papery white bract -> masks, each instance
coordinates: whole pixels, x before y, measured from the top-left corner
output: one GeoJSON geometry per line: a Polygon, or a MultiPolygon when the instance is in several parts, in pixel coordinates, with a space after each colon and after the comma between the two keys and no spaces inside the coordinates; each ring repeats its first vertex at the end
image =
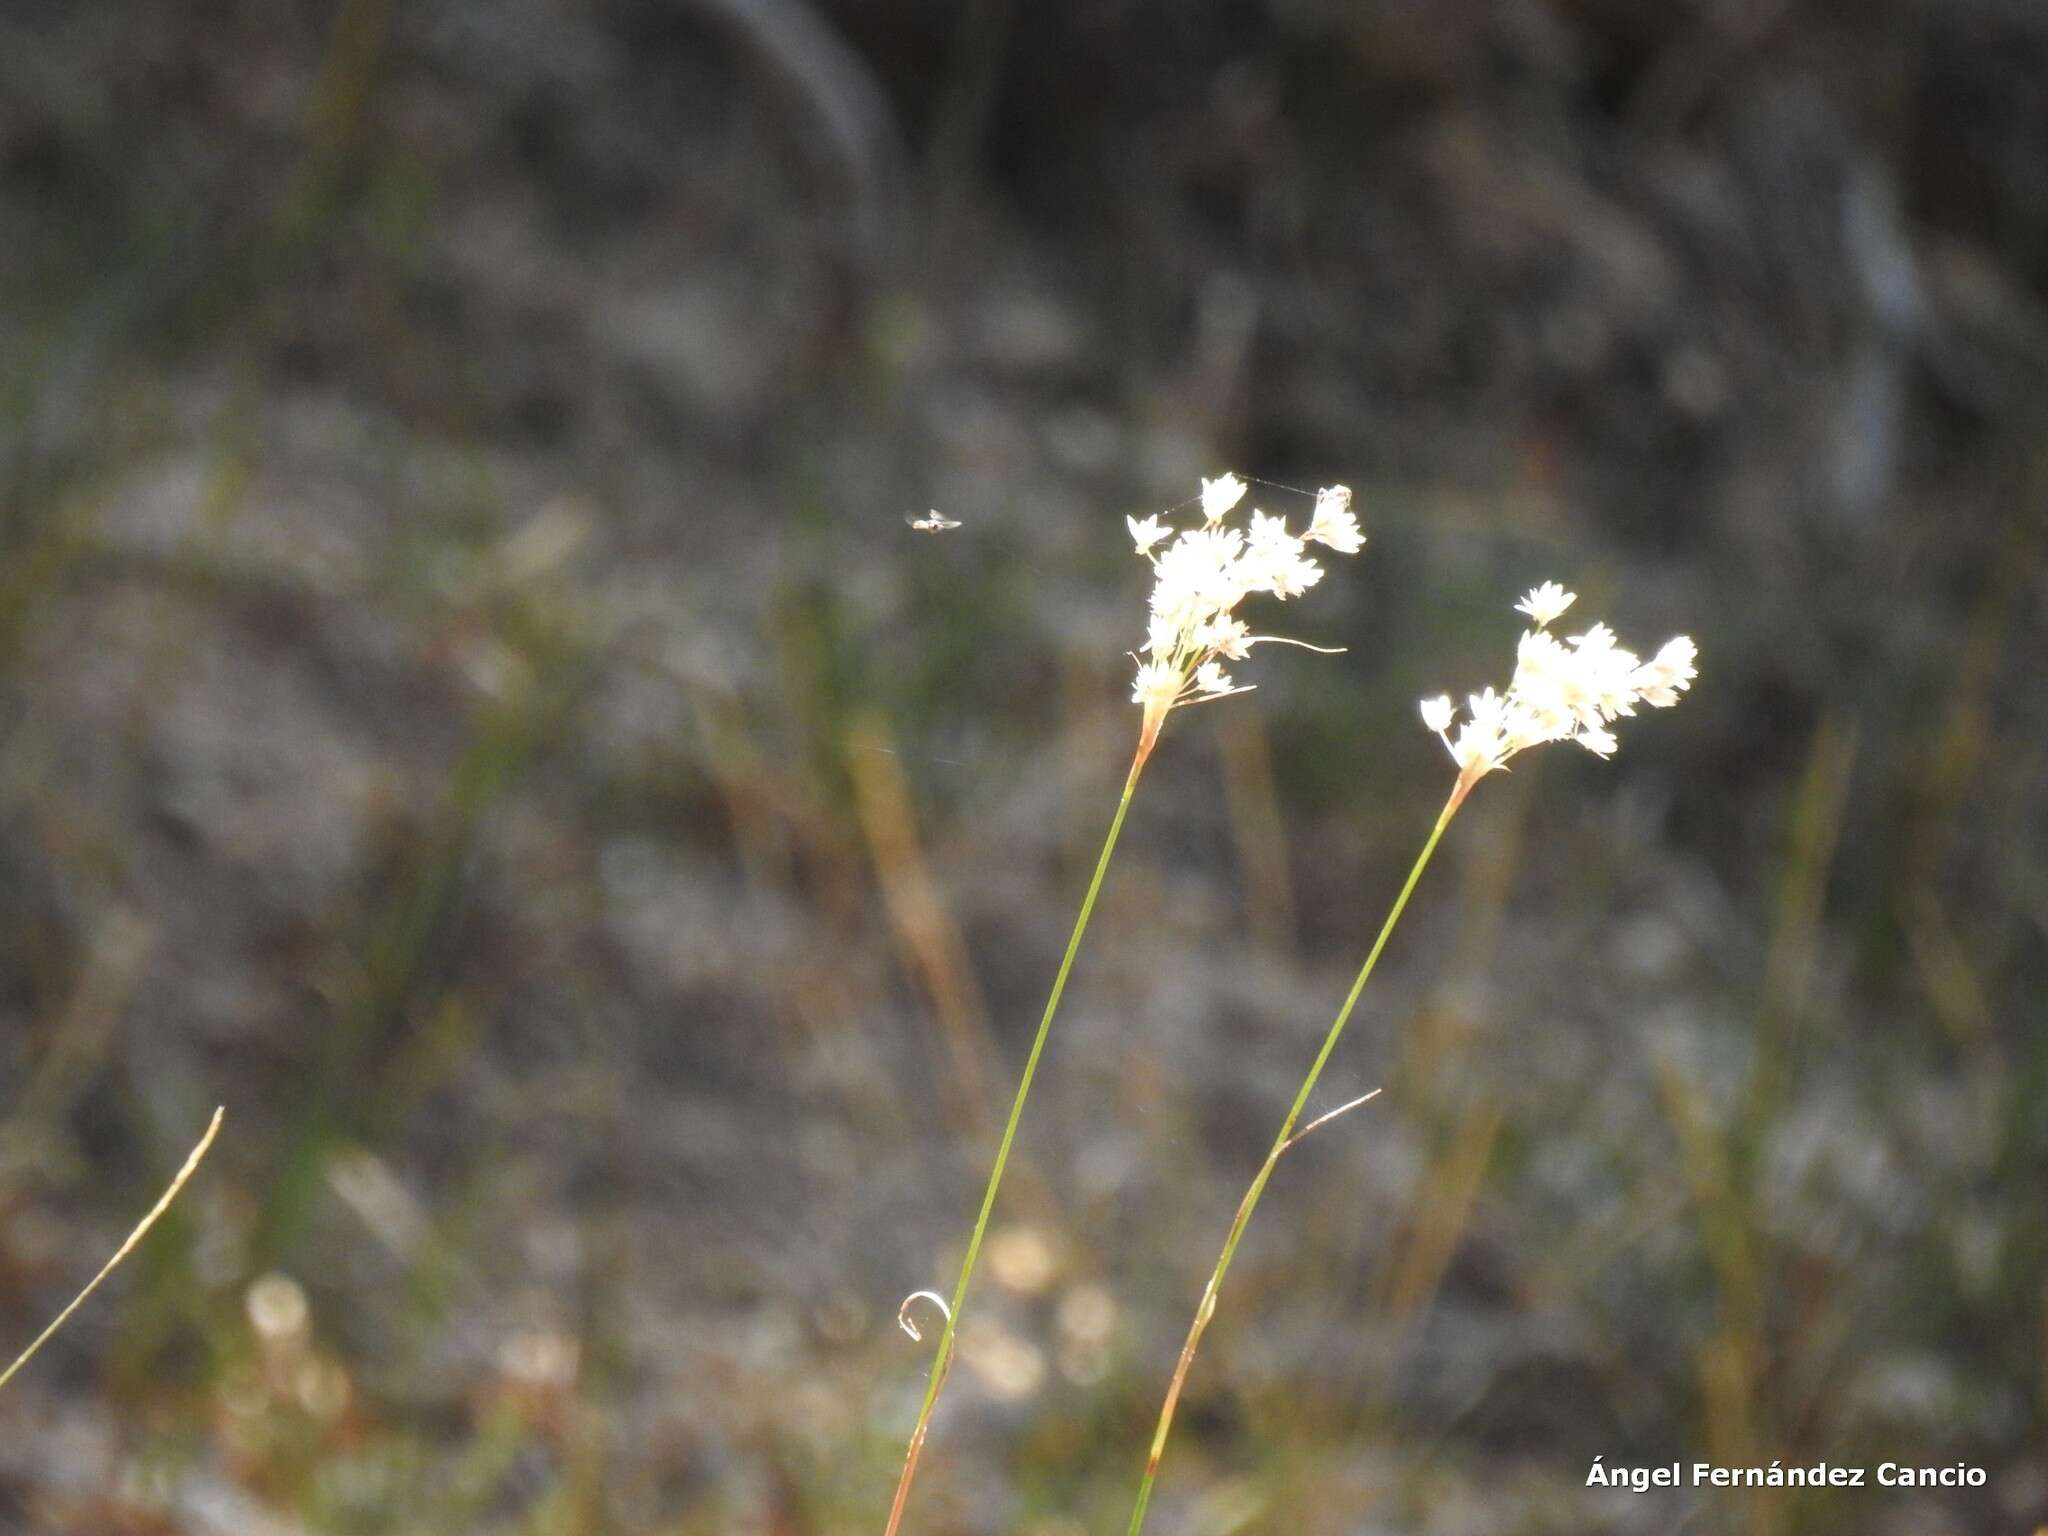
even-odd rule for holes
{"type": "Polygon", "coordinates": [[[1148,718],[1157,710],[1161,714],[1175,702],[1186,681],[1175,669],[1163,662],[1144,662],[1139,665],[1134,682],[1132,700],[1144,707],[1148,718]]]}
{"type": "Polygon", "coordinates": [[[1340,553],[1353,553],[1363,542],[1345,487],[1333,487],[1318,494],[1314,519],[1305,534],[1291,533],[1284,519],[1253,508],[1243,529],[1225,526],[1223,521],[1246,495],[1246,483],[1232,473],[1201,483],[1202,526],[1174,532],[1159,515],[1126,521],[1138,553],[1151,561],[1155,575],[1144,651],[1134,683],[1133,698],[1144,710],[1141,752],[1148,751],[1167,712],[1180,704],[1247,690],[1232,681],[1220,662],[1244,660],[1253,644],[1276,637],[1254,635],[1233,610],[1248,596],[1263,593],[1283,600],[1302,593],[1321,579],[1323,568],[1304,553],[1311,538],[1340,553]]]}
{"type": "Polygon", "coordinates": [[[1457,714],[1448,696],[1424,700],[1420,706],[1425,726],[1442,737],[1460,772],[1460,792],[1525,748],[1551,741],[1573,740],[1603,758],[1618,749],[1611,722],[1634,714],[1637,703],[1669,708],[1696,677],[1696,646],[1687,636],[1674,637],[1647,663],[1619,645],[1614,632],[1601,622],[1561,642],[1547,628],[1576,598],[1553,581],[1530,591],[1515,608],[1533,618],[1536,627],[1523,633],[1518,644],[1516,669],[1505,696],[1490,689],[1468,698],[1466,716],[1454,737],[1449,733],[1457,714]]]}

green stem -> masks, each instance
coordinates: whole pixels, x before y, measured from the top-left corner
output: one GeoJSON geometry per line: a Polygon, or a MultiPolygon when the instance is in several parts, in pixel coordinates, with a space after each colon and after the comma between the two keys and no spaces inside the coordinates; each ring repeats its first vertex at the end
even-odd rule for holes
{"type": "Polygon", "coordinates": [[[1282,1156],[1297,1138],[1294,1129],[1396,925],[1442,835],[1469,788],[1462,776],[1416,859],[1287,1114],[1267,1156],[1240,1203],[1216,1265],[1206,1285],[1165,1396],[1128,1529],[1128,1536],[1139,1536],[1178,1402],[1200,1340],[1214,1311],[1218,1292],[1253,1212],[1282,1156]]]}
{"type": "Polygon", "coordinates": [[[1108,867],[1155,733],[1147,730],[1129,774],[1083,900],[1028,1056],[1001,1140],[937,1346],[927,1388],[909,1443],[885,1534],[896,1536],[929,1424],[952,1361],[956,1332],[969,1286],[1022,1113],[1052,1023],[1108,867]]]}

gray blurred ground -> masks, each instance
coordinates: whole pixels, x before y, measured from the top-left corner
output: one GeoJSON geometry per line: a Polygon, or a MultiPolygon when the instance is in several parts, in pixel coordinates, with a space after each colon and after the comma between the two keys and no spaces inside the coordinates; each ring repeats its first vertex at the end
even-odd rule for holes
{"type": "Polygon", "coordinates": [[[1503,679],[1522,588],[1556,575],[1634,642],[1693,633],[1703,678],[1681,708],[1632,721],[1613,764],[1561,749],[1486,787],[1456,824],[1325,1083],[1324,1108],[1383,1083],[1385,1096],[1289,1154],[1206,1342],[1155,1508],[1155,1530],[1978,1532],[2048,1523],[2048,1089],[2043,514],[2048,484],[2048,12],[2013,2],[1740,5],[793,2],[67,6],[23,0],[0,11],[0,900],[0,1338],[25,1337],[93,1270],[222,1101],[227,1134],[172,1223],[0,1404],[0,1526],[10,1530],[828,1532],[878,1530],[928,1357],[894,1330],[901,1295],[950,1280],[999,1118],[1132,746],[1126,672],[1144,592],[1121,525],[1227,466],[1292,486],[1349,481],[1373,541],[1284,617],[1343,658],[1260,652],[1255,695],[1176,719],[1135,810],[1044,1070],[910,1527],[1050,1536],[1119,1528],[1171,1357],[1236,1199],[1447,785],[1413,699],[1503,679]],[[1971,1493],[1624,1494],[1584,1486],[1591,1462],[1975,1463],[1990,1481],[1971,1493]],[[902,514],[932,505],[964,526],[927,539],[902,514]]]}

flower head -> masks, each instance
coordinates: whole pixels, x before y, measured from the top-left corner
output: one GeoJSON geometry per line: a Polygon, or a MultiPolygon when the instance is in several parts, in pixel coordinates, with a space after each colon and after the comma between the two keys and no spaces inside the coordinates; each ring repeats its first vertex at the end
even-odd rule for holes
{"type": "Polygon", "coordinates": [[[1562,642],[1546,627],[1576,599],[1555,582],[1545,582],[1515,606],[1536,624],[1519,639],[1516,671],[1504,696],[1488,689],[1467,699],[1466,719],[1450,734],[1457,713],[1447,695],[1421,702],[1425,726],[1441,737],[1459,769],[1461,791],[1529,746],[1571,739],[1603,758],[1613,754],[1619,742],[1609,728],[1615,719],[1633,715],[1637,704],[1669,708],[1696,677],[1696,646],[1687,636],[1672,639],[1647,663],[1619,644],[1613,631],[1600,622],[1562,642]]]}
{"type": "Polygon", "coordinates": [[[1134,684],[1133,698],[1144,710],[1141,751],[1147,751],[1167,713],[1180,704],[1247,691],[1226,673],[1221,662],[1244,660],[1253,644],[1275,637],[1254,635],[1235,611],[1244,598],[1259,593],[1286,600],[1319,582],[1323,568],[1304,553],[1311,538],[1340,553],[1352,553],[1363,541],[1342,486],[1320,492],[1311,526],[1302,535],[1290,531],[1284,519],[1253,508],[1243,528],[1227,526],[1224,521],[1246,494],[1246,483],[1232,474],[1201,482],[1202,525],[1175,531],[1158,515],[1126,521],[1138,553],[1152,562],[1154,575],[1145,645],[1134,684]]]}

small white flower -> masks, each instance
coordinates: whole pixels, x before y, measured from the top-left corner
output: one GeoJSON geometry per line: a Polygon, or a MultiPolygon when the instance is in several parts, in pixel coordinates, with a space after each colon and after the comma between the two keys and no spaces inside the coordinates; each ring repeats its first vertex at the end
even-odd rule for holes
{"type": "Polygon", "coordinates": [[[1273,549],[1263,574],[1262,588],[1282,600],[1299,594],[1317,583],[1322,575],[1322,568],[1315,562],[1302,557],[1300,550],[1305,546],[1299,541],[1292,541],[1289,547],[1273,549]]]}
{"type": "Polygon", "coordinates": [[[1313,516],[1305,537],[1341,553],[1350,554],[1361,548],[1366,539],[1351,509],[1351,493],[1348,487],[1340,485],[1319,490],[1313,516]]]}
{"type": "Polygon", "coordinates": [[[1670,641],[1646,664],[1620,645],[1613,631],[1599,622],[1563,643],[1545,629],[1575,598],[1555,583],[1549,581],[1531,591],[1517,607],[1538,625],[1519,638],[1515,673],[1504,696],[1490,688],[1467,699],[1467,718],[1453,739],[1446,734],[1455,714],[1447,697],[1422,702],[1424,725],[1443,736],[1461,774],[1461,789],[1528,747],[1551,741],[1574,740],[1603,759],[1618,749],[1611,722],[1634,714],[1637,703],[1669,708],[1696,676],[1696,646],[1683,635],[1670,641]]]}
{"type": "Polygon", "coordinates": [[[1219,663],[1210,660],[1198,667],[1194,675],[1194,688],[1202,694],[1220,694],[1232,691],[1233,684],[1219,663]]]}
{"type": "Polygon", "coordinates": [[[1250,514],[1246,535],[1246,549],[1266,559],[1277,553],[1298,554],[1303,541],[1288,533],[1284,519],[1272,516],[1255,507],[1250,514]]]}
{"type": "Polygon", "coordinates": [[[1132,517],[1126,520],[1138,554],[1144,555],[1149,553],[1153,546],[1168,536],[1169,530],[1161,521],[1158,515],[1154,514],[1141,521],[1132,517]]]}
{"type": "Polygon", "coordinates": [[[1547,581],[1529,592],[1516,606],[1517,610],[1528,615],[1540,630],[1546,627],[1565,612],[1576,599],[1576,594],[1565,590],[1555,581],[1547,581]]]}
{"type": "Polygon", "coordinates": [[[1244,660],[1249,653],[1249,627],[1242,621],[1223,615],[1196,627],[1192,635],[1192,643],[1196,649],[1230,660],[1244,660]]]}
{"type": "Polygon", "coordinates": [[[1656,707],[1668,707],[1676,702],[1677,694],[1688,686],[1696,675],[1696,648],[1690,638],[1679,636],[1668,642],[1651,661],[1638,668],[1631,679],[1644,702],[1656,707]]]}
{"type": "Polygon", "coordinates": [[[1246,493],[1246,484],[1233,473],[1227,473],[1214,480],[1202,479],[1201,502],[1205,521],[1211,524],[1218,522],[1236,506],[1246,493]]]}

